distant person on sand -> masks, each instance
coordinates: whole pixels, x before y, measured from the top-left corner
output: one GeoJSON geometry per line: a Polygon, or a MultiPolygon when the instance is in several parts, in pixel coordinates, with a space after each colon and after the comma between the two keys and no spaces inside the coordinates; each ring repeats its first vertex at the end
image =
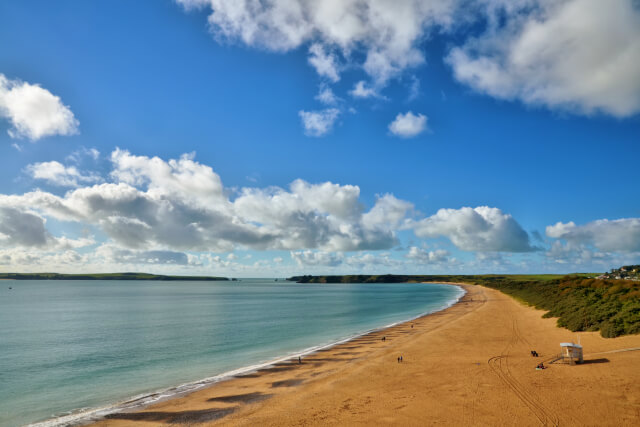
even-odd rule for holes
{"type": "Polygon", "coordinates": [[[400,362],[403,362],[403,356],[400,356],[400,362]]]}
{"type": "Polygon", "coordinates": [[[386,341],[386,336],[383,336],[382,339],[382,341],[386,341]]]}
{"type": "Polygon", "coordinates": [[[303,363],[301,362],[301,358],[299,355],[298,360],[299,364],[303,363]]]}

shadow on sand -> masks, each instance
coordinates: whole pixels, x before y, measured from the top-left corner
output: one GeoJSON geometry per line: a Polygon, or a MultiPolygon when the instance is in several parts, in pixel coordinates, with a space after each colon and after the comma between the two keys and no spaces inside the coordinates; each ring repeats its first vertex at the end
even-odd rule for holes
{"type": "Polygon", "coordinates": [[[251,403],[263,400],[268,398],[272,396],[271,394],[266,394],[259,392],[254,392],[252,393],[240,394],[223,396],[207,399],[208,402],[242,403],[251,403]]]}
{"type": "Polygon", "coordinates": [[[180,424],[201,423],[210,422],[221,418],[234,412],[235,408],[225,408],[221,409],[212,409],[169,412],[150,412],[120,413],[110,414],[105,417],[107,419],[137,421],[172,424],[180,424]]]}
{"type": "Polygon", "coordinates": [[[605,358],[598,358],[600,359],[582,360],[584,361],[580,364],[582,365],[591,364],[608,363],[610,362],[609,359],[605,358]]]}

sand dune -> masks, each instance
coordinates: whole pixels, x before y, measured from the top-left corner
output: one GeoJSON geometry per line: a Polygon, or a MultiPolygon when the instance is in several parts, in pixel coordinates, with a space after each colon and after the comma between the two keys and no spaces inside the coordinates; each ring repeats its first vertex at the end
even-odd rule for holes
{"type": "Polygon", "coordinates": [[[468,293],[459,303],[447,310],[353,340],[306,357],[301,365],[294,361],[215,385],[186,396],[159,403],[138,412],[115,414],[95,424],[101,426],[183,424],[267,426],[312,425],[588,425],[600,426],[640,425],[640,351],[616,351],[623,349],[640,348],[640,335],[605,340],[596,333],[575,333],[555,327],[555,319],[541,319],[543,312],[524,306],[500,292],[478,286],[466,286],[468,293]],[[536,364],[560,352],[559,343],[579,339],[584,347],[585,364],[573,366],[553,364],[543,371],[534,370],[536,364]],[[542,357],[532,358],[529,350],[536,350],[542,357]],[[397,359],[401,354],[404,361],[400,364],[397,359]]]}

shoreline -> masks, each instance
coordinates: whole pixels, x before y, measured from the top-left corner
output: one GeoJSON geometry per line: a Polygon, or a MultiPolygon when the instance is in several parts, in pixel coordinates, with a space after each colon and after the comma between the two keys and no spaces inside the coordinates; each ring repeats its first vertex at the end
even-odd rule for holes
{"type": "Polygon", "coordinates": [[[285,363],[297,362],[298,357],[305,357],[314,355],[371,335],[424,318],[443,312],[460,303],[467,293],[466,287],[471,285],[466,284],[445,282],[418,282],[426,284],[439,284],[452,285],[459,288],[458,295],[446,302],[441,308],[376,328],[370,329],[329,343],[313,346],[285,355],[275,357],[271,360],[252,365],[242,367],[215,375],[150,392],[132,396],[121,401],[94,408],[84,408],[67,414],[28,424],[29,427],[84,426],[106,420],[110,415],[121,413],[135,413],[164,402],[186,397],[194,393],[215,387],[222,383],[232,381],[263,371],[271,369],[285,363]]]}
{"type": "Polygon", "coordinates": [[[476,285],[456,284],[468,290],[458,303],[444,310],[379,331],[370,333],[306,357],[301,364],[291,360],[196,391],[187,395],[154,404],[138,411],[114,414],[92,425],[100,427],[117,427],[133,425],[191,424],[247,426],[340,425],[419,425],[432,424],[455,425],[511,425],[517,420],[519,425],[637,425],[640,419],[640,351],[618,351],[640,348],[640,335],[606,339],[595,332],[574,333],[556,326],[556,319],[541,318],[544,312],[521,304],[512,298],[495,290],[476,285]],[[541,371],[535,369],[536,364],[559,352],[559,342],[581,341],[585,351],[585,363],[575,366],[554,364],[541,371]],[[533,358],[529,350],[537,350],[542,359],[533,358]],[[403,363],[396,359],[403,355],[403,363]]]}

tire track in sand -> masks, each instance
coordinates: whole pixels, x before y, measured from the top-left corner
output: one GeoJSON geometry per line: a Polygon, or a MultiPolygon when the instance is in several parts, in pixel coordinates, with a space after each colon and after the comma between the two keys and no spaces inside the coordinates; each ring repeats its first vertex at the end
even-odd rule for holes
{"type": "Polygon", "coordinates": [[[559,416],[555,411],[547,409],[534,394],[516,379],[511,372],[508,362],[509,354],[509,350],[519,341],[529,344],[528,340],[522,336],[518,327],[517,320],[511,311],[508,312],[511,319],[511,336],[501,355],[492,357],[487,362],[492,371],[496,374],[512,393],[527,406],[543,426],[559,426],[560,422],[559,416]]]}

